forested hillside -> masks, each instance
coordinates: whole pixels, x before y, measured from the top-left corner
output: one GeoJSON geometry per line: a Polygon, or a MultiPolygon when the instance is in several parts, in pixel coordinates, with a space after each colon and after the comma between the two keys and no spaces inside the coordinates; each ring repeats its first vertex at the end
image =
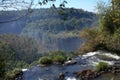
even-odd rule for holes
{"type": "MultiPolygon", "coordinates": [[[[34,5],[34,0],[30,3],[30,5],[27,10],[22,3],[27,3],[23,0],[20,3],[19,0],[13,0],[13,2],[10,0],[2,0],[0,4],[0,9],[3,8],[0,12],[0,80],[36,80],[40,79],[49,80],[69,80],[76,79],[74,80],[81,79],[94,79],[111,80],[116,79],[114,80],[120,79],[116,74],[119,74],[120,70],[120,32],[120,9],[119,0],[110,0],[111,3],[107,4],[101,1],[96,6],[97,10],[96,14],[91,12],[85,11],[81,9],[66,8],[67,1],[65,0],[61,3],[61,0],[60,1],[60,7],[56,9],[55,4],[49,8],[34,9],[32,5],[34,5]],[[19,10],[12,11],[13,6],[18,7],[17,3],[21,4],[23,8],[19,10]],[[112,76],[107,78],[107,75],[112,76]],[[4,9],[7,8],[9,9],[4,9]]],[[[49,1],[56,2],[56,0],[42,0],[44,1],[37,3],[41,6],[45,4],[49,3],[49,1]]]]}
{"type": "MultiPolygon", "coordinates": [[[[64,10],[58,9],[34,9],[31,14],[28,15],[22,18],[11,22],[3,23],[0,24],[0,34],[15,34],[24,36],[31,37],[37,40],[40,45],[39,51],[44,52],[54,50],[60,50],[71,51],[75,51],[79,48],[81,41],[81,40],[78,36],[80,30],[84,27],[91,27],[96,25],[97,23],[97,19],[95,14],[94,13],[85,11],[81,9],[72,9],[74,8],[68,9],[68,8],[64,10]]],[[[25,11],[7,11],[7,13],[6,15],[6,11],[1,11],[0,20],[0,21],[11,20],[16,18],[24,14],[25,11]]]]}

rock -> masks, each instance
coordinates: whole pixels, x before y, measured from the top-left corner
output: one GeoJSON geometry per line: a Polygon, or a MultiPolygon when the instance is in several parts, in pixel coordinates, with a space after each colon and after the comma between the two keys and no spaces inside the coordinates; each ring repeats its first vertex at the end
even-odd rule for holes
{"type": "Polygon", "coordinates": [[[120,70],[120,67],[115,65],[112,66],[112,71],[115,70],[120,70]]]}
{"type": "Polygon", "coordinates": [[[65,74],[66,74],[70,72],[66,71],[65,74]]]}
{"type": "Polygon", "coordinates": [[[114,69],[112,72],[114,74],[116,74],[114,69]]]}
{"type": "Polygon", "coordinates": [[[111,72],[113,69],[112,65],[111,67],[110,65],[107,69],[107,72],[111,72]]]}
{"type": "Polygon", "coordinates": [[[65,76],[65,74],[64,73],[60,73],[58,76],[58,80],[64,80],[65,76]]]}
{"type": "Polygon", "coordinates": [[[86,78],[84,79],[94,78],[94,71],[91,70],[91,69],[87,69],[82,71],[76,72],[75,73],[77,78],[83,79],[86,78]]]}
{"type": "Polygon", "coordinates": [[[94,78],[96,78],[101,75],[97,72],[94,72],[94,78]]]}
{"type": "Polygon", "coordinates": [[[111,80],[115,80],[113,76],[111,79],[111,80]]]}
{"type": "Polygon", "coordinates": [[[113,70],[112,72],[113,74],[120,73],[120,70],[113,70]]]}
{"type": "Polygon", "coordinates": [[[70,61],[66,61],[63,65],[72,65],[77,63],[77,61],[73,60],[68,60],[70,61]]]}
{"type": "Polygon", "coordinates": [[[21,71],[19,72],[15,74],[14,73],[13,80],[21,80],[22,78],[23,72],[21,71]]]}
{"type": "Polygon", "coordinates": [[[96,78],[105,73],[108,73],[109,72],[114,74],[119,73],[120,73],[120,67],[115,65],[111,65],[113,66],[110,66],[106,68],[105,68],[98,72],[96,71],[97,72],[90,70],[92,69],[88,69],[76,72],[73,72],[73,74],[75,74],[77,78],[79,78],[81,80],[87,80],[96,78]]]}
{"type": "Polygon", "coordinates": [[[120,67],[120,60],[116,60],[113,65],[119,67],[120,67]]]}

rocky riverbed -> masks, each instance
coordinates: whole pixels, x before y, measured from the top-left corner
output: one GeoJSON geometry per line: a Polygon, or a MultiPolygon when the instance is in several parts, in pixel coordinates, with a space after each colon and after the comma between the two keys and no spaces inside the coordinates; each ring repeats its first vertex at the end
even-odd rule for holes
{"type": "Polygon", "coordinates": [[[120,73],[120,58],[119,56],[114,54],[114,55],[110,53],[101,51],[96,51],[98,52],[91,52],[81,56],[76,57],[69,61],[67,61],[62,65],[57,65],[57,64],[46,66],[37,65],[33,66],[32,67],[28,69],[23,71],[23,75],[22,80],[95,80],[93,79],[98,80],[120,80],[119,71],[120,73]],[[110,64],[111,66],[109,68],[99,72],[94,72],[93,70],[95,65],[99,63],[100,62],[106,62],[110,64]],[[107,77],[107,75],[110,75],[110,77],[107,77]]]}

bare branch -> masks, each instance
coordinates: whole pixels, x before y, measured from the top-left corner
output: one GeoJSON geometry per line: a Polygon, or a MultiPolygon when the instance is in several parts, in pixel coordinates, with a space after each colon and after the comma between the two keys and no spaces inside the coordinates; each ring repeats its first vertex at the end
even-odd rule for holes
{"type": "MultiPolygon", "coordinates": [[[[58,1],[56,0],[38,0],[38,4],[36,1],[37,0],[0,0],[0,8],[1,12],[3,9],[3,11],[14,10],[20,11],[21,10],[26,10],[26,11],[23,15],[19,16],[16,18],[8,20],[0,21],[0,23],[5,23],[13,21],[15,21],[26,16],[32,12],[32,8],[34,8],[39,5],[39,6],[44,5],[45,5],[50,2],[53,2],[58,1]]],[[[63,8],[61,9],[65,8],[65,4],[67,4],[67,1],[66,0],[62,0],[64,1],[60,3],[60,8],[63,8]]],[[[52,5],[53,8],[56,8],[54,3],[52,5]]]]}
{"type": "MultiPolygon", "coordinates": [[[[31,13],[32,10],[31,10],[32,5],[34,5],[33,3],[34,3],[34,0],[30,0],[30,2],[26,2],[25,0],[20,1],[20,0],[2,0],[1,4],[0,5],[0,9],[4,11],[11,10],[13,9],[14,10],[20,11],[20,10],[24,9],[25,10],[25,12],[23,11],[23,13],[21,14],[21,16],[17,16],[16,18],[10,19],[9,20],[3,20],[3,21],[0,21],[0,23],[7,23],[7,22],[15,21],[24,17],[31,13]],[[25,9],[26,9],[26,10],[25,9]]],[[[6,14],[7,14],[7,13],[6,14]]],[[[1,15],[2,15],[2,14],[1,15]]]]}

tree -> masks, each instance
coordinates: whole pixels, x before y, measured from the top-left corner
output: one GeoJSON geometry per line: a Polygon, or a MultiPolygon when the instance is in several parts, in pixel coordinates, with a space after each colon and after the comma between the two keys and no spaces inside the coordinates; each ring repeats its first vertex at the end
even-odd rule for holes
{"type": "Polygon", "coordinates": [[[119,24],[120,20],[120,1],[118,0],[112,0],[111,3],[112,4],[106,4],[103,2],[99,2],[97,5],[98,12],[99,18],[99,29],[102,31],[107,31],[109,33],[113,34],[114,33],[116,29],[120,28],[120,22],[119,24]]]}
{"type": "MultiPolygon", "coordinates": [[[[23,13],[21,15],[14,18],[8,20],[0,21],[0,23],[4,23],[18,20],[18,19],[22,18],[32,12],[32,10],[31,9],[34,4],[34,0],[1,0],[0,3],[0,9],[1,11],[14,10],[18,10],[16,11],[25,9],[27,10],[23,11],[23,13]]],[[[6,13],[1,13],[0,15],[4,14],[9,15],[6,13]]]]}
{"type": "Polygon", "coordinates": [[[119,36],[120,32],[120,0],[111,0],[111,3],[107,4],[103,2],[99,2],[97,5],[99,19],[99,23],[98,28],[88,29],[88,30],[86,29],[80,32],[80,37],[84,39],[86,39],[82,45],[80,49],[80,50],[84,52],[87,51],[87,52],[91,51],[100,50],[104,50],[114,52],[119,54],[120,50],[119,48],[120,46],[120,34],[119,36]]]}
{"type": "Polygon", "coordinates": [[[120,28],[120,0],[112,0],[112,10],[113,16],[112,17],[114,25],[114,27],[120,28]]]}
{"type": "MultiPolygon", "coordinates": [[[[28,15],[33,12],[33,10],[31,10],[37,7],[39,8],[39,6],[46,5],[48,4],[46,3],[54,2],[50,5],[53,5],[50,7],[55,8],[56,8],[55,4],[53,3],[58,0],[40,0],[42,1],[38,0],[0,0],[0,9],[1,11],[4,10],[2,11],[13,10],[18,10],[16,11],[20,10],[24,10],[23,13],[22,15],[21,13],[21,15],[14,18],[8,20],[0,21],[0,23],[5,23],[13,21],[15,21],[28,15]]],[[[59,7],[63,9],[64,7],[65,9],[65,4],[68,2],[65,0],[63,0],[59,5],[59,7]]]]}

